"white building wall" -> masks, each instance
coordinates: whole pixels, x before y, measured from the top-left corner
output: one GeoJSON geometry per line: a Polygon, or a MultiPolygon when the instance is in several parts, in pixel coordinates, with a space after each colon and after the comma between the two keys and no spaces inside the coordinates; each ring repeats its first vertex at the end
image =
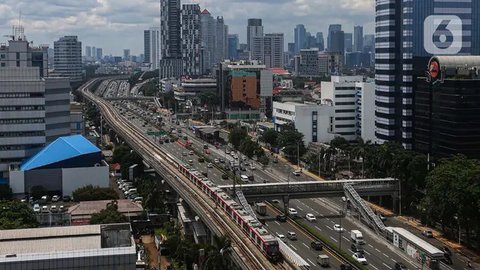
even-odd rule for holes
{"type": "MultiPolygon", "coordinates": [[[[332,76],[331,82],[321,82],[321,97],[323,102],[332,101],[335,108],[334,125],[334,132],[337,136],[341,136],[350,141],[356,141],[361,135],[359,128],[361,125],[361,120],[362,118],[360,114],[361,110],[360,105],[361,101],[357,95],[358,89],[365,84],[368,88],[374,86],[370,83],[363,83],[363,76],[332,76]]],[[[374,109],[374,104],[370,109],[374,109]]],[[[371,129],[374,133],[374,128],[371,129]]]]}
{"type": "Polygon", "coordinates": [[[62,179],[63,195],[71,195],[73,191],[80,187],[88,185],[103,187],[109,187],[109,168],[106,166],[101,166],[97,167],[75,168],[70,168],[62,169],[62,179]]]}
{"type": "Polygon", "coordinates": [[[23,194],[25,190],[25,183],[24,178],[25,176],[23,171],[10,171],[9,176],[9,184],[13,194],[23,194]]]}
{"type": "Polygon", "coordinates": [[[304,143],[308,145],[311,142],[317,142],[326,143],[334,138],[333,129],[333,120],[334,110],[333,106],[325,105],[307,104],[287,102],[288,103],[273,102],[273,112],[274,126],[275,130],[281,132],[282,126],[290,123],[294,123],[296,129],[304,135],[304,143]],[[315,126],[315,122],[316,120],[316,128],[315,126]]]}
{"type": "Polygon", "coordinates": [[[365,83],[357,83],[357,89],[359,88],[362,90],[359,90],[360,94],[359,115],[361,116],[360,125],[361,136],[364,141],[370,141],[374,142],[376,138],[375,135],[375,86],[374,82],[369,82],[365,83]]]}

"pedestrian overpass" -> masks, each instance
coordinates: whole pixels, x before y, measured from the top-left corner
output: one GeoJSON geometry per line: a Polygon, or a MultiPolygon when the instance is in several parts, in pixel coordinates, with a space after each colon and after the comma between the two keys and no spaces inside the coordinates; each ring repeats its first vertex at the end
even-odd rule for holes
{"type": "Polygon", "coordinates": [[[225,190],[229,190],[236,193],[242,204],[249,204],[245,201],[257,201],[275,199],[282,199],[284,203],[285,214],[287,214],[288,205],[290,199],[295,199],[321,197],[336,197],[345,196],[351,204],[359,213],[364,219],[367,224],[379,234],[383,235],[387,232],[383,223],[380,219],[360,196],[392,196],[395,202],[397,200],[399,188],[399,184],[397,179],[389,178],[381,179],[342,180],[320,181],[291,182],[237,185],[235,186],[231,185],[218,186],[225,190]]]}
{"type": "MultiPolygon", "coordinates": [[[[351,185],[360,196],[391,196],[396,197],[398,192],[398,180],[393,178],[383,178],[381,179],[340,180],[314,181],[291,182],[271,183],[247,184],[236,184],[235,189],[240,189],[247,200],[252,201],[289,198],[290,199],[312,198],[323,197],[340,197],[345,195],[345,185],[351,185]]],[[[224,185],[218,187],[226,190],[233,190],[234,185],[224,185]]]]}

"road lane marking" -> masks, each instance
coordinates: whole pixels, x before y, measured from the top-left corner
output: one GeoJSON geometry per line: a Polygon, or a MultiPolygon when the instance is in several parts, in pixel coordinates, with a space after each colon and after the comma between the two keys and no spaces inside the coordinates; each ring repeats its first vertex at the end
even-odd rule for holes
{"type": "Polygon", "coordinates": [[[294,247],[291,243],[290,245],[296,252],[297,248],[295,247],[294,247]]]}
{"type": "Polygon", "coordinates": [[[302,242],[302,243],[305,247],[309,248],[309,246],[302,242]]]}
{"type": "Polygon", "coordinates": [[[365,249],[364,251],[367,255],[371,255],[372,254],[367,251],[365,249]]]}
{"type": "Polygon", "coordinates": [[[382,252],[378,249],[376,248],[375,248],[376,251],[380,253],[382,252]]]}
{"type": "Polygon", "coordinates": [[[309,262],[313,265],[315,265],[315,263],[311,261],[311,260],[307,258],[308,263],[309,262]]]}
{"type": "Polygon", "coordinates": [[[338,242],[338,240],[331,236],[330,237],[333,241],[338,242]]]}
{"type": "Polygon", "coordinates": [[[333,229],[326,225],[325,225],[328,229],[333,230],[333,229]]]}
{"type": "Polygon", "coordinates": [[[371,244],[368,244],[369,247],[374,248],[371,244]]]}
{"type": "Polygon", "coordinates": [[[392,259],[394,258],[389,258],[395,263],[396,263],[396,260],[392,259]]]}
{"type": "Polygon", "coordinates": [[[384,253],[383,253],[384,256],[388,258],[390,257],[386,254],[384,253]]]}
{"type": "Polygon", "coordinates": [[[372,264],[370,264],[370,266],[377,270],[379,270],[377,267],[372,264]]]}
{"type": "Polygon", "coordinates": [[[305,211],[303,209],[298,206],[297,207],[298,209],[302,211],[305,211]]]}
{"type": "Polygon", "coordinates": [[[277,225],[281,226],[281,225],[278,221],[274,221],[277,225]]]}
{"type": "Polygon", "coordinates": [[[349,242],[350,242],[350,239],[344,236],[342,236],[342,238],[349,242]]]}
{"type": "Polygon", "coordinates": [[[322,231],[322,229],[315,225],[315,228],[319,230],[320,231],[322,231]]]}
{"type": "Polygon", "coordinates": [[[381,263],[389,269],[392,269],[390,266],[384,263],[381,263]]]}

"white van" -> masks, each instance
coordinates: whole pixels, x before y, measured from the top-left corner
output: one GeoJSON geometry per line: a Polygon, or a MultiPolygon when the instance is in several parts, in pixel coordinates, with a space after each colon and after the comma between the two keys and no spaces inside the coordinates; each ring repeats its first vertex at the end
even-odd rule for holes
{"type": "Polygon", "coordinates": [[[249,181],[249,180],[248,176],[244,175],[241,175],[240,177],[242,182],[244,182],[248,183],[249,181]]]}

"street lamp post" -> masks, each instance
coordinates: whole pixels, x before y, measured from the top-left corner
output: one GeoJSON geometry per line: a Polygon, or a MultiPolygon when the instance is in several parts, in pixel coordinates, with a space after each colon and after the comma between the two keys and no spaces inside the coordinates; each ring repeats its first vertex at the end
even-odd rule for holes
{"type": "Polygon", "coordinates": [[[341,251],[342,247],[342,238],[341,236],[343,231],[342,222],[343,210],[340,210],[339,212],[340,216],[339,220],[340,224],[340,228],[341,228],[339,232],[339,248],[341,251]]]}
{"type": "Polygon", "coordinates": [[[300,170],[299,155],[299,142],[297,142],[297,164],[298,170],[300,170]]]}

